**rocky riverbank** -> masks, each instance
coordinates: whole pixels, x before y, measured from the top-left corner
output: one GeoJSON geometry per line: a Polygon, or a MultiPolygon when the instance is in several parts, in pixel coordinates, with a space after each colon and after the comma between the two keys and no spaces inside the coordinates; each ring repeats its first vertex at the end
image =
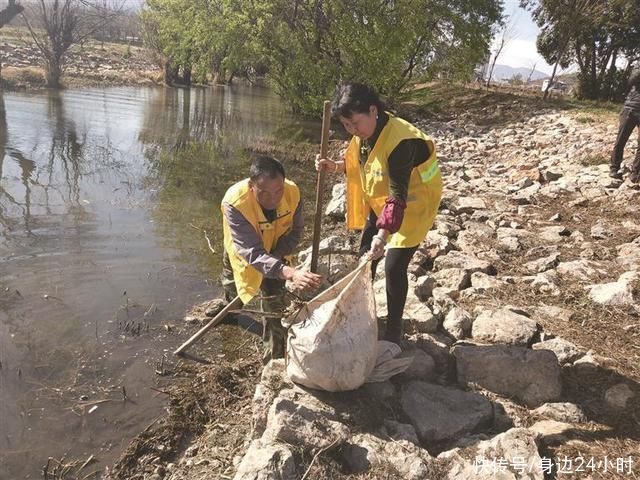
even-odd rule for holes
{"type": "MultiPolygon", "coordinates": [[[[68,54],[63,75],[63,83],[65,87],[83,87],[95,85],[150,85],[162,83],[162,71],[147,49],[134,45],[107,43],[103,44],[92,41],[73,47],[68,54]]],[[[26,30],[14,29],[5,34],[4,29],[0,38],[0,60],[2,64],[2,87],[12,89],[36,89],[45,87],[45,80],[42,55],[33,43],[26,30]]]]}
{"type": "MultiPolygon", "coordinates": [[[[217,478],[253,479],[348,478],[468,479],[627,478],[640,472],[640,307],[640,225],[636,214],[640,191],[627,181],[611,181],[606,163],[617,127],[613,118],[581,112],[558,112],[545,107],[499,127],[475,124],[468,118],[416,122],[437,140],[446,189],[437,222],[412,261],[410,292],[405,313],[408,338],[402,355],[414,357],[410,369],[386,382],[367,384],[357,391],[333,394],[300,388],[287,379],[284,361],[273,362],[261,372],[255,353],[259,342],[249,335],[241,352],[247,359],[220,367],[197,366],[181,390],[172,393],[171,415],[192,420],[192,427],[173,437],[154,437],[153,431],[167,432],[166,419],[142,435],[112,473],[114,478],[194,479],[217,478]],[[176,399],[191,388],[197,401],[186,406],[176,399]]],[[[323,261],[335,279],[355,265],[353,237],[325,238],[323,261]]],[[[329,230],[335,232],[344,214],[343,188],[337,183],[326,221],[329,230]]],[[[384,281],[381,267],[375,285],[379,317],[385,314],[384,281]]],[[[625,156],[632,156],[633,140],[625,156]]]]}

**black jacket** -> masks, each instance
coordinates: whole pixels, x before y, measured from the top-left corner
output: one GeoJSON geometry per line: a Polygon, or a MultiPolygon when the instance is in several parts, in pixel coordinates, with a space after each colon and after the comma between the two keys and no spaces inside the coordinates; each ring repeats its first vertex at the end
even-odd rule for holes
{"type": "Polygon", "coordinates": [[[632,72],[629,79],[629,84],[631,88],[626,98],[624,105],[625,108],[628,108],[636,112],[640,112],[640,69],[636,68],[632,72]]]}

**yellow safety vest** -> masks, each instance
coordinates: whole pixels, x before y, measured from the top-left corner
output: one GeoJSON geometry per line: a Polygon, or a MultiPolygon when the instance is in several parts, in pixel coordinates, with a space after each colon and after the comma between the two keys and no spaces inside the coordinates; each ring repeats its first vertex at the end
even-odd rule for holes
{"type": "MultiPolygon", "coordinates": [[[[300,201],[300,193],[298,187],[291,181],[285,180],[284,194],[276,209],[277,213],[276,218],[273,222],[269,222],[264,215],[263,211],[249,187],[249,179],[245,179],[230,187],[223,198],[222,204],[228,204],[236,208],[255,229],[262,240],[265,249],[268,253],[276,246],[278,239],[290,232],[292,228],[294,215],[300,201]]],[[[238,294],[245,305],[258,293],[263,279],[263,274],[250,265],[237,251],[233,242],[230,228],[222,206],[223,214],[223,224],[224,246],[229,257],[238,294]]]]}
{"type": "Polygon", "coordinates": [[[408,122],[389,114],[389,120],[381,132],[364,166],[360,162],[360,140],[356,135],[352,138],[345,155],[347,198],[347,228],[352,229],[362,229],[371,208],[378,217],[390,193],[389,187],[388,162],[389,155],[402,140],[420,138],[427,142],[431,153],[428,159],[413,170],[410,177],[406,207],[402,224],[398,232],[392,235],[388,242],[389,248],[407,248],[419,245],[430,229],[437,213],[442,194],[443,184],[438,164],[433,140],[423,132],[408,122]]]}

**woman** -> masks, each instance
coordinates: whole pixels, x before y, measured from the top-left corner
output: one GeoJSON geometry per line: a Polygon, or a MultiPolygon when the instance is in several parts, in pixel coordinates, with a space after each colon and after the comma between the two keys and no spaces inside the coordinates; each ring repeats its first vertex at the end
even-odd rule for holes
{"type": "Polygon", "coordinates": [[[324,168],[331,172],[345,172],[347,188],[347,228],[362,229],[360,255],[368,254],[374,261],[373,270],[386,250],[385,270],[388,311],[385,339],[399,344],[403,338],[402,317],[408,290],[408,265],[417,248],[431,227],[437,213],[442,191],[442,183],[433,140],[411,124],[385,111],[379,96],[371,87],[356,82],[340,86],[332,104],[332,115],[340,121],[348,132],[353,136],[340,161],[316,158],[316,169],[324,168]]]}

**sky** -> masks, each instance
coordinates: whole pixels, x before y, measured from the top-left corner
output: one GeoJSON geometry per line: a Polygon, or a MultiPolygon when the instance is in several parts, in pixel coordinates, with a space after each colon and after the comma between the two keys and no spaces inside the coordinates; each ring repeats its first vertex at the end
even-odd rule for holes
{"type": "MultiPolygon", "coordinates": [[[[547,63],[537,52],[535,41],[539,30],[537,26],[533,21],[529,12],[519,7],[519,0],[505,0],[504,5],[504,11],[512,20],[512,26],[511,34],[507,36],[509,40],[498,58],[497,63],[503,65],[507,65],[515,68],[518,67],[532,68],[535,62],[535,69],[550,75],[553,67],[547,63]]],[[[494,41],[494,47],[499,40],[497,37],[494,41]]],[[[492,52],[496,50],[492,46],[492,52]]]]}

